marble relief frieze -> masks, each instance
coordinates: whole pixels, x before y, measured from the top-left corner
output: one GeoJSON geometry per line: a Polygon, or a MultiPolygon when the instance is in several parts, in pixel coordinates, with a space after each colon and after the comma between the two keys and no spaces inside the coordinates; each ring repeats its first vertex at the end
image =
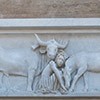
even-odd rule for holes
{"type": "Polygon", "coordinates": [[[94,28],[95,29],[84,27],[83,29],[77,28],[70,28],[66,26],[69,29],[65,29],[65,25],[61,30],[57,28],[55,31],[52,27],[50,32],[49,28],[47,29],[42,29],[34,28],[32,31],[32,28],[28,29],[20,29],[18,30],[15,26],[13,30],[11,29],[4,28],[0,28],[0,96],[30,96],[34,97],[49,96],[53,97],[54,96],[71,97],[76,96],[99,96],[100,92],[100,34],[99,36],[100,31],[98,27],[98,29],[94,28]],[[29,34],[28,31],[32,33],[29,34]],[[9,31],[7,34],[7,30],[9,31]],[[38,30],[38,32],[35,31],[38,30]]]}

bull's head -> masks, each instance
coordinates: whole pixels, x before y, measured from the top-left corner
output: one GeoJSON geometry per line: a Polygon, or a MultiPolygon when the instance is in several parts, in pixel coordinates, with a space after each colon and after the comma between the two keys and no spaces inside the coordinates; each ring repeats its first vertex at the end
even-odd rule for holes
{"type": "Polygon", "coordinates": [[[40,51],[43,53],[47,52],[47,56],[51,59],[54,59],[55,58],[59,48],[61,49],[65,49],[67,47],[68,43],[68,42],[65,44],[60,44],[54,39],[50,40],[45,42],[40,39],[36,33],[35,36],[38,42],[38,45],[34,48],[34,45],[33,48],[34,50],[35,49],[39,46],[45,46],[46,47],[45,51],[40,51]]]}

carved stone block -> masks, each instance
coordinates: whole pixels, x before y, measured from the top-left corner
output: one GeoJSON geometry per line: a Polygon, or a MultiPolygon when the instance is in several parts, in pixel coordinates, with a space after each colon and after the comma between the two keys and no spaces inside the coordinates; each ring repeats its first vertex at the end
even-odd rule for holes
{"type": "Polygon", "coordinates": [[[83,19],[55,19],[49,20],[51,19],[44,19],[30,20],[24,21],[26,20],[21,20],[15,19],[17,20],[1,20],[0,29],[0,96],[31,96],[35,97],[44,96],[52,96],[50,97],[57,96],[71,97],[74,96],[99,96],[100,92],[100,38],[100,34],[99,36],[100,30],[100,25],[98,22],[100,19],[87,19],[89,20],[83,19]],[[42,26],[41,22],[45,22],[42,26]],[[57,24],[60,23],[60,25],[57,24]],[[16,22],[15,24],[13,23],[16,22]]]}

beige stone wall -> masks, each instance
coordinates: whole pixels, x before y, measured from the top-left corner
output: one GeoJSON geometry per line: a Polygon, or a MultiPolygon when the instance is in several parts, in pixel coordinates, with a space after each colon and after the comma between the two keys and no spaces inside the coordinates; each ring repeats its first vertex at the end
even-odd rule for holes
{"type": "Polygon", "coordinates": [[[36,17],[40,18],[44,18],[49,17],[49,18],[54,17],[60,17],[58,18],[65,17],[100,17],[100,0],[0,0],[0,18],[38,18],[36,17]]]}

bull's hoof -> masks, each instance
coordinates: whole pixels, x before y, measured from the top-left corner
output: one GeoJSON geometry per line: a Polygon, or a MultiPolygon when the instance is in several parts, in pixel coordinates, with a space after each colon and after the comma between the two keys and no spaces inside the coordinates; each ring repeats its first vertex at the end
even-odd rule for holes
{"type": "Polygon", "coordinates": [[[32,92],[32,89],[31,88],[27,88],[27,91],[32,92]]]}

